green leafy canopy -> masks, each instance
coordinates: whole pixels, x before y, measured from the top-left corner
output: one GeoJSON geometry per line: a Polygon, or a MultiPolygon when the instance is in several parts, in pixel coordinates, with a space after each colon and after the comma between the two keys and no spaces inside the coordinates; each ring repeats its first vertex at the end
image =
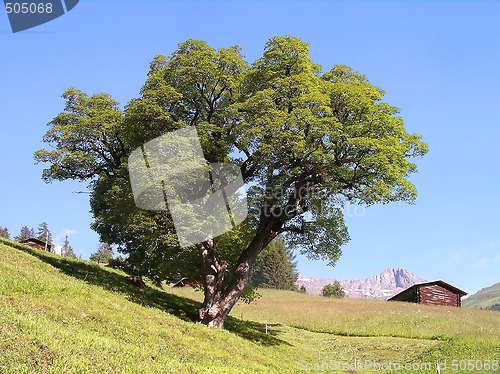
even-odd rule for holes
{"type": "Polygon", "coordinates": [[[308,44],[293,36],[276,36],[267,41],[262,57],[250,64],[245,61],[239,46],[216,50],[202,41],[186,40],[169,57],[158,56],[152,61],[147,79],[138,96],[121,109],[108,94],[88,95],[72,87],[62,95],[66,103],[65,110],[53,119],[43,140],[54,148],[36,152],[35,159],[50,165],[43,173],[45,181],[71,179],[90,180],[91,206],[94,217],[93,227],[101,236],[103,242],[116,245],[146,274],[155,279],[174,279],[181,275],[201,280],[201,261],[195,248],[180,249],[168,211],[142,211],[135,207],[128,178],[127,157],[135,148],[167,132],[189,126],[196,126],[207,162],[231,162],[239,166],[248,189],[249,217],[242,225],[214,240],[214,255],[227,263],[225,284],[248,264],[252,264],[260,251],[278,235],[283,233],[288,245],[297,248],[312,259],[326,259],[333,265],[341,255],[341,246],[350,239],[343,219],[342,204],[349,201],[367,205],[397,201],[415,202],[417,190],[407,177],[418,169],[411,159],[425,155],[427,147],[419,135],[407,133],[398,109],[383,101],[384,91],[372,85],[365,76],[346,66],[336,65],[326,72],[311,60],[308,44]]]}

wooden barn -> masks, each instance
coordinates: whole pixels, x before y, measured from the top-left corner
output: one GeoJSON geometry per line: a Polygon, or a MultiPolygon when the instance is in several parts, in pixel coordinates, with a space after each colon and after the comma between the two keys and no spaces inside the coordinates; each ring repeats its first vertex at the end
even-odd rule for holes
{"type": "Polygon", "coordinates": [[[440,280],[435,280],[416,284],[389,298],[388,301],[398,301],[411,302],[421,304],[450,306],[461,307],[461,297],[468,294],[464,291],[459,289],[452,285],[440,280]]]}
{"type": "Polygon", "coordinates": [[[43,241],[36,238],[30,238],[20,241],[22,243],[32,247],[44,250],[46,250],[49,252],[51,252],[51,245],[43,241]]]}
{"type": "Polygon", "coordinates": [[[171,286],[177,288],[185,287],[189,285],[187,281],[188,278],[184,277],[178,281],[171,286]]]}

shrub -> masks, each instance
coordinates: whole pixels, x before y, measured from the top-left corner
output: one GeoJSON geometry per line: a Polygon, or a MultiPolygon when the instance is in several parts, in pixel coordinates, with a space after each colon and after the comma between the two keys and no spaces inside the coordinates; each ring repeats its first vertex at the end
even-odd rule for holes
{"type": "Polygon", "coordinates": [[[338,281],[336,281],[331,284],[328,284],[322,288],[322,296],[329,297],[341,298],[345,297],[345,293],[344,290],[341,285],[338,281]]]}

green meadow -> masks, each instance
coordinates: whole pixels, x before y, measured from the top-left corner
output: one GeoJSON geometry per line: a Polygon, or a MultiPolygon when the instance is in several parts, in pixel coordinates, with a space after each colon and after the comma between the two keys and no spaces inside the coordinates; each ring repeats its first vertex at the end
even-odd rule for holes
{"type": "Polygon", "coordinates": [[[405,303],[368,300],[334,299],[283,291],[259,290],[262,297],[249,304],[239,303],[233,310],[224,330],[210,329],[193,321],[202,294],[189,288],[156,287],[148,282],[148,287],[141,289],[128,282],[124,273],[87,261],[67,259],[2,239],[0,243],[0,373],[295,373],[299,372],[366,373],[397,372],[436,373],[436,364],[440,365],[441,373],[498,373],[500,354],[500,312],[471,309],[415,305],[405,303]]]}

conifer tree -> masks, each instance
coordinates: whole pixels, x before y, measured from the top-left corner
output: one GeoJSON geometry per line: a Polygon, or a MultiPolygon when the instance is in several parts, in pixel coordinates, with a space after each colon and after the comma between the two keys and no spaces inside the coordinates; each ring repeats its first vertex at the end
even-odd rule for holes
{"type": "Polygon", "coordinates": [[[26,225],[21,228],[19,235],[13,239],[19,242],[20,242],[27,239],[36,237],[34,229],[30,228],[26,225]]]}
{"type": "Polygon", "coordinates": [[[77,258],[76,254],[75,254],[73,249],[69,242],[68,237],[67,235],[64,242],[61,250],[61,254],[64,258],[65,257],[77,258]]]}
{"type": "Polygon", "coordinates": [[[92,253],[90,257],[90,260],[99,263],[103,263],[107,264],[113,257],[113,251],[110,245],[106,243],[101,242],[96,252],[92,253]]]}
{"type": "Polygon", "coordinates": [[[38,226],[37,237],[38,239],[43,241],[53,248],[53,242],[52,235],[49,229],[48,228],[48,224],[44,221],[38,226]]]}
{"type": "Polygon", "coordinates": [[[292,251],[286,248],[283,238],[279,237],[272,242],[263,252],[261,257],[256,265],[253,276],[253,282],[255,286],[259,287],[289,290],[297,290],[295,283],[297,279],[298,275],[296,268],[295,256],[292,251]]]}
{"type": "Polygon", "coordinates": [[[7,239],[10,239],[10,235],[9,231],[7,227],[4,227],[0,226],[0,237],[3,237],[7,239]]]}

